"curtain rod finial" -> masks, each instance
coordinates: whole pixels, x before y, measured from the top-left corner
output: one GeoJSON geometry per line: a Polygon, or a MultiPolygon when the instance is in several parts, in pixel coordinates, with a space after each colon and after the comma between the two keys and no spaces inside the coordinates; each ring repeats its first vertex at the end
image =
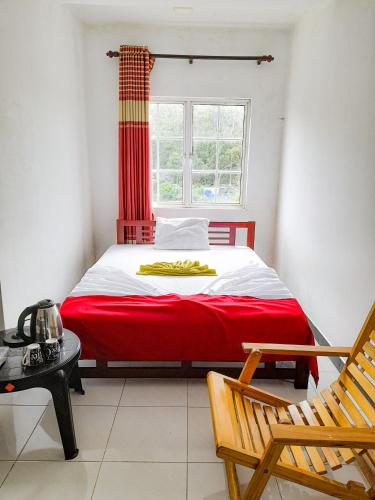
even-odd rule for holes
{"type": "Polygon", "coordinates": [[[111,58],[116,57],[120,56],[119,55],[119,52],[110,50],[110,51],[107,52],[106,55],[111,58]]]}
{"type": "Polygon", "coordinates": [[[260,56],[257,60],[257,64],[260,65],[262,61],[267,62],[272,62],[274,59],[275,58],[271,55],[262,55],[264,56],[260,56]]]}

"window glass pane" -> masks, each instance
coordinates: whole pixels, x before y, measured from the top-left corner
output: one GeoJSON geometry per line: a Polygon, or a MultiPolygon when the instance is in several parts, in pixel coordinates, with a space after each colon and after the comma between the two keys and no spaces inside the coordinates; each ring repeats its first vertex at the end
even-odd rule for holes
{"type": "Polygon", "coordinates": [[[240,189],[241,175],[239,174],[220,173],[218,179],[218,184],[217,197],[216,202],[224,204],[227,203],[239,203],[240,199],[240,189]]]}
{"type": "Polygon", "coordinates": [[[182,173],[168,172],[159,172],[159,183],[160,181],[159,190],[159,202],[181,202],[182,198],[183,188],[182,173]]]}
{"type": "Polygon", "coordinates": [[[244,106],[230,106],[226,105],[224,106],[220,106],[219,121],[219,137],[228,138],[234,138],[243,139],[244,112],[244,106]]]}
{"type": "Polygon", "coordinates": [[[160,137],[183,137],[183,104],[179,104],[159,103],[158,122],[158,131],[160,137]]]}
{"type": "Polygon", "coordinates": [[[152,165],[152,168],[155,169],[157,168],[157,142],[154,138],[151,142],[152,153],[152,157],[151,161],[152,165]]]}
{"type": "Polygon", "coordinates": [[[222,169],[227,170],[241,170],[242,141],[218,141],[218,167],[220,171],[222,169]]]}
{"type": "Polygon", "coordinates": [[[193,137],[217,137],[218,131],[218,107],[215,105],[193,105],[193,137]]]}
{"type": "Polygon", "coordinates": [[[149,119],[150,133],[151,137],[153,137],[158,134],[157,133],[157,110],[158,104],[156,103],[150,103],[149,106],[149,119]]]}
{"type": "Polygon", "coordinates": [[[159,165],[160,169],[182,169],[182,155],[183,145],[182,140],[160,140],[159,145],[159,165]]]}
{"type": "Polygon", "coordinates": [[[216,169],[216,141],[199,141],[193,140],[193,170],[201,170],[216,169]]]}
{"type": "Polygon", "coordinates": [[[206,204],[215,202],[215,173],[202,174],[204,173],[192,173],[192,201],[195,203],[202,203],[206,204]]]}
{"type": "Polygon", "coordinates": [[[156,171],[153,171],[152,174],[152,197],[153,201],[157,201],[157,175],[156,171]]]}

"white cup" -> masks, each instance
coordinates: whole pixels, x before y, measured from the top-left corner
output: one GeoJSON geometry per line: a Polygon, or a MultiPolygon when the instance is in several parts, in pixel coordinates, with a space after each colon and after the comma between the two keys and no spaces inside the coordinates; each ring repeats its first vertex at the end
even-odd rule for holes
{"type": "Polygon", "coordinates": [[[47,339],[44,345],[44,355],[46,362],[50,362],[54,361],[58,359],[60,350],[60,346],[58,341],[57,338],[51,338],[47,339]]]}
{"type": "Polygon", "coordinates": [[[24,350],[24,353],[22,361],[22,365],[25,366],[31,366],[29,367],[37,366],[43,363],[43,359],[41,349],[39,344],[35,343],[26,346],[24,350]]]}

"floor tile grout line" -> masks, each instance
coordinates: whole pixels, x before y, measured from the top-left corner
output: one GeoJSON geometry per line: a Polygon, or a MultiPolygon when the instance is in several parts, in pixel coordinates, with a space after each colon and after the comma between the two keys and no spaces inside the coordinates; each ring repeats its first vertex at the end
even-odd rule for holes
{"type": "Polygon", "coordinates": [[[10,473],[14,467],[16,463],[16,461],[13,461],[13,462],[9,470],[3,479],[0,484],[0,491],[2,487],[8,477],[10,473]]]}
{"type": "Polygon", "coordinates": [[[94,485],[92,492],[91,499],[92,500],[94,496],[97,484],[99,477],[103,464],[104,459],[107,449],[109,441],[112,431],[117,415],[120,406],[119,406],[122,399],[127,380],[128,379],[124,378],[124,381],[120,396],[118,402],[118,403],[114,416],[113,420],[104,449],[102,457],[102,459],[99,466],[98,471],[94,485]]]}
{"type": "Polygon", "coordinates": [[[279,494],[281,500],[283,500],[283,496],[281,492],[281,488],[279,484],[278,479],[279,478],[275,477],[276,484],[279,494]]]}
{"type": "Polygon", "coordinates": [[[101,469],[103,463],[102,460],[99,464],[98,471],[95,480],[94,485],[92,491],[92,493],[90,497],[90,500],[92,500],[95,492],[96,487],[99,477],[101,469]]]}
{"type": "MultiPolygon", "coordinates": [[[[118,406],[121,408],[184,408],[188,406],[185,404],[181,405],[122,405],[118,406]]],[[[95,405],[90,405],[93,406],[97,406],[95,405]]]]}
{"type": "MultiPolygon", "coordinates": [[[[28,463],[36,462],[40,463],[49,462],[57,463],[61,462],[66,463],[102,463],[100,462],[109,463],[139,463],[152,464],[156,463],[167,464],[183,464],[187,463],[192,464],[219,464],[224,462],[222,460],[218,461],[192,461],[186,462],[185,460],[181,461],[151,460],[87,460],[89,459],[81,460],[72,460],[68,461],[64,459],[53,460],[49,459],[32,459],[28,460],[22,459],[17,462],[28,463]]],[[[13,462],[13,460],[1,460],[0,462],[13,462]]]]}
{"type": "Polygon", "coordinates": [[[24,404],[2,403],[0,404],[0,408],[8,406],[17,407],[29,406],[32,407],[44,407],[49,406],[49,402],[45,404],[30,404],[26,403],[24,404]]]}
{"type": "MultiPolygon", "coordinates": [[[[147,463],[152,464],[156,463],[171,464],[219,464],[223,461],[212,461],[214,460],[206,461],[189,461],[183,460],[179,461],[173,460],[169,461],[164,459],[164,460],[106,460],[92,460],[88,459],[82,460],[76,460],[78,459],[68,461],[64,459],[21,459],[16,461],[18,462],[29,463],[33,462],[46,463],[44,462],[63,463],[67,462],[72,463],[136,463],[147,463]]],[[[0,462],[13,462],[12,458],[11,460],[1,460],[0,462]]]]}
{"type": "MultiPolygon", "coordinates": [[[[183,408],[187,406],[190,408],[209,408],[209,405],[189,405],[185,404],[175,405],[160,405],[162,404],[154,405],[127,405],[105,404],[73,404],[72,402],[72,407],[107,407],[118,408],[116,407],[125,408],[131,407],[138,408],[136,407],[144,408],[142,407],[149,408],[183,408]]],[[[27,406],[35,408],[39,407],[43,407],[47,408],[54,405],[38,405],[20,404],[16,405],[12,404],[7,405],[3,404],[0,404],[0,408],[9,406],[10,407],[27,407],[27,406]]]]}
{"type": "Polygon", "coordinates": [[[28,437],[24,445],[17,456],[15,460],[15,462],[19,462],[19,458],[26,447],[30,439],[46,412],[49,407],[48,405],[47,405],[39,418],[36,423],[28,437]]]}

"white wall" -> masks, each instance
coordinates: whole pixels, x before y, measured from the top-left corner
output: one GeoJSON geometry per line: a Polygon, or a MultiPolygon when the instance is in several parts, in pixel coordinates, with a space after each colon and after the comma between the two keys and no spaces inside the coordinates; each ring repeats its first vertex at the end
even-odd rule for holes
{"type": "Polygon", "coordinates": [[[83,84],[79,69],[82,61],[82,43],[79,24],[66,9],[53,0],[3,0],[0,5],[0,60],[1,64],[0,97],[0,277],[6,327],[14,326],[18,315],[24,307],[46,297],[61,299],[81,276],[92,259],[92,233],[89,197],[83,98],[83,84]]]}
{"type": "Polygon", "coordinates": [[[305,310],[331,342],[341,344],[352,343],[375,297],[375,52],[375,3],[371,0],[328,0],[323,8],[310,14],[300,22],[295,32],[292,48],[290,89],[287,108],[278,227],[277,267],[283,279],[299,299],[305,310]]]}
{"type": "MultiPolygon", "coordinates": [[[[157,60],[151,75],[151,94],[156,96],[231,97],[252,98],[252,118],[250,164],[247,196],[248,200],[247,210],[232,209],[224,210],[199,210],[200,214],[215,220],[257,220],[255,244],[257,252],[268,262],[272,263],[280,153],[284,108],[284,92],[288,66],[289,32],[268,30],[257,31],[225,29],[155,27],[127,25],[86,26],[86,43],[89,158],[94,206],[95,245],[97,257],[111,244],[115,242],[115,221],[118,215],[117,174],[117,99],[118,59],[108,59],[105,54],[109,49],[116,50],[122,43],[148,45],[152,52],[242,55],[273,54],[276,61],[257,66],[255,62],[194,61],[190,66],[187,61],[171,60],[157,60]]],[[[154,213],[170,216],[187,216],[198,209],[157,209],[154,213]]]]}

